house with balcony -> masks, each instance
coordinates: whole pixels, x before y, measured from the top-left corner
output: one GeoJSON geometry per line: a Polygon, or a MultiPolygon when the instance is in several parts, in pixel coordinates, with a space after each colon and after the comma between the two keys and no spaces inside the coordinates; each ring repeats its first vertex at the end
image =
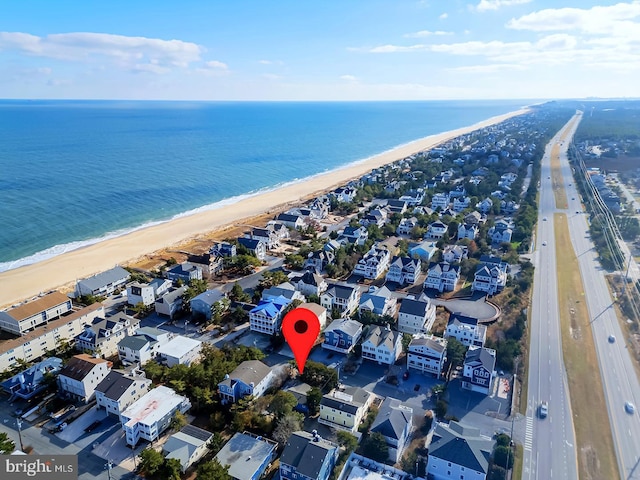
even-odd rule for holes
{"type": "Polygon", "coordinates": [[[488,395],[492,392],[493,383],[495,376],[496,350],[486,348],[479,346],[470,346],[466,353],[463,368],[462,388],[488,395]]]}
{"type": "Polygon", "coordinates": [[[269,250],[273,250],[279,246],[279,237],[272,225],[268,225],[264,228],[253,228],[249,231],[245,233],[243,238],[246,238],[252,240],[257,240],[263,242],[266,249],[269,250]]]}
{"type": "Polygon", "coordinates": [[[0,311],[0,329],[16,335],[21,335],[33,330],[39,326],[60,318],[64,315],[72,311],[72,302],[67,296],[57,291],[53,291],[32,301],[26,302],[4,311],[0,311]]]}
{"type": "Polygon", "coordinates": [[[442,238],[447,232],[448,226],[442,222],[438,220],[429,224],[427,228],[427,232],[425,236],[426,239],[437,240],[442,238]]]}
{"type": "Polygon", "coordinates": [[[437,423],[428,450],[427,475],[434,480],[471,479],[486,480],[489,469],[489,463],[495,443],[491,438],[480,435],[480,429],[469,427],[457,422],[451,421],[448,425],[444,423],[437,423]]]}
{"type": "Polygon", "coordinates": [[[379,364],[389,365],[393,365],[402,352],[402,334],[398,332],[394,331],[387,327],[383,327],[376,325],[371,325],[366,334],[362,343],[362,358],[368,360],[376,362],[379,364]]]}
{"type": "Polygon", "coordinates": [[[298,308],[304,308],[314,313],[318,319],[320,326],[321,330],[325,328],[327,324],[327,310],[319,304],[306,302],[299,305],[298,308]]]}
{"type": "Polygon", "coordinates": [[[326,329],[324,333],[324,340],[321,348],[342,353],[349,353],[360,339],[363,331],[363,325],[359,322],[355,320],[347,318],[342,318],[333,321],[326,329]]]}
{"type": "Polygon", "coordinates": [[[486,339],[486,325],[479,323],[477,318],[464,315],[459,312],[450,314],[444,337],[449,338],[454,338],[467,347],[474,346],[483,346],[486,339]]]}
{"type": "Polygon", "coordinates": [[[167,342],[157,348],[157,358],[158,362],[170,368],[179,365],[184,365],[189,366],[200,361],[202,345],[202,341],[180,335],[176,335],[167,342]]]}
{"type": "Polygon", "coordinates": [[[178,288],[173,288],[155,300],[154,307],[157,314],[166,316],[173,320],[175,315],[181,311],[183,307],[183,296],[187,289],[187,286],[183,286],[178,288]]]}
{"type": "Polygon", "coordinates": [[[374,245],[357,263],[353,271],[353,275],[359,275],[367,279],[375,280],[383,274],[388,267],[391,255],[388,249],[377,247],[374,245]]]}
{"type": "Polygon", "coordinates": [[[118,371],[112,370],[107,375],[95,388],[96,403],[98,408],[104,408],[108,415],[118,418],[132,404],[147,393],[151,386],[151,380],[137,374],[135,370],[129,374],[125,374],[118,371]]]}
{"type": "Polygon", "coordinates": [[[266,300],[262,300],[249,312],[250,330],[268,335],[274,335],[279,331],[282,318],[285,308],[292,302],[283,296],[279,296],[266,300]]]}
{"type": "Polygon", "coordinates": [[[55,375],[61,370],[63,362],[62,359],[55,357],[50,357],[42,360],[23,370],[15,375],[1,382],[0,386],[9,396],[9,403],[18,398],[28,400],[47,388],[47,383],[44,381],[47,375],[55,375]]]}
{"type": "Polygon", "coordinates": [[[424,289],[433,289],[440,292],[449,291],[454,291],[460,278],[460,268],[458,265],[454,265],[444,262],[437,263],[431,262],[424,284],[424,289]]]}
{"type": "Polygon", "coordinates": [[[222,290],[216,289],[209,289],[194,297],[190,302],[190,306],[193,317],[199,316],[202,317],[207,321],[211,319],[215,309],[221,305],[221,301],[226,298],[226,294],[222,290]]]}
{"type": "Polygon", "coordinates": [[[309,433],[303,431],[293,432],[287,441],[280,457],[279,475],[281,480],[328,480],[337,460],[339,453],[339,446],[320,437],[316,431],[309,433]]]}
{"type": "Polygon", "coordinates": [[[334,196],[339,202],[343,202],[347,203],[353,201],[357,192],[355,188],[347,186],[345,187],[340,187],[333,191],[330,195],[334,196]]]}
{"type": "Polygon", "coordinates": [[[368,232],[366,228],[362,226],[356,227],[347,226],[339,236],[338,239],[337,237],[338,242],[345,241],[354,244],[359,245],[363,245],[368,239],[368,232]]]}
{"type": "Polygon", "coordinates": [[[437,193],[433,195],[431,203],[431,208],[436,211],[437,209],[442,210],[448,208],[450,202],[450,198],[448,193],[437,193]]]}
{"type": "Polygon", "coordinates": [[[266,245],[263,241],[259,239],[255,239],[244,237],[240,237],[236,240],[238,241],[238,245],[243,247],[251,254],[255,256],[258,260],[264,261],[266,257],[266,245]]]}
{"type": "Polygon", "coordinates": [[[386,275],[386,280],[390,282],[394,282],[402,286],[406,285],[410,286],[415,284],[421,272],[421,260],[417,258],[394,256],[390,262],[389,270],[386,275]]]}
{"type": "Polygon", "coordinates": [[[453,204],[452,208],[454,212],[459,213],[463,212],[465,210],[470,207],[471,200],[470,197],[464,197],[458,198],[454,198],[453,200],[453,204]]]}
{"type": "Polygon", "coordinates": [[[443,338],[432,335],[415,335],[408,347],[407,354],[407,369],[413,369],[423,373],[434,375],[437,379],[442,375],[445,362],[446,362],[446,354],[447,340],[443,338]]]}
{"type": "Polygon", "coordinates": [[[468,247],[463,245],[448,245],[444,248],[442,256],[444,261],[451,264],[454,263],[456,264],[461,262],[463,260],[468,258],[468,247]]]}
{"type": "Polygon", "coordinates": [[[220,450],[214,458],[224,467],[228,467],[228,473],[233,480],[259,480],[277,456],[277,443],[263,436],[259,436],[248,432],[237,432],[220,450]]]}
{"type": "Polygon", "coordinates": [[[295,230],[304,228],[307,225],[302,215],[297,214],[293,213],[281,213],[276,217],[276,221],[280,223],[286,227],[295,230]]]}
{"type": "Polygon", "coordinates": [[[80,354],[72,357],[64,367],[59,371],[58,378],[59,392],[64,396],[87,403],[93,399],[97,385],[106,377],[111,370],[112,363],[100,358],[96,358],[86,354],[80,354]]]}
{"type": "Polygon", "coordinates": [[[87,351],[107,357],[115,356],[118,352],[118,343],[126,336],[133,335],[140,325],[140,320],[134,317],[129,316],[122,312],[116,314],[106,318],[102,318],[98,317],[94,318],[88,323],[84,325],[84,330],[75,339],[75,349],[81,351],[87,351]]]}
{"type": "Polygon", "coordinates": [[[415,206],[419,205],[423,202],[425,194],[424,188],[419,188],[414,190],[410,190],[400,197],[399,200],[404,201],[410,206],[415,206]]]}
{"type": "Polygon", "coordinates": [[[458,226],[457,239],[459,240],[467,238],[471,240],[475,240],[477,238],[479,229],[478,228],[478,224],[463,223],[458,226]]]}
{"type": "Polygon", "coordinates": [[[399,235],[410,235],[413,229],[418,225],[418,221],[416,217],[412,217],[408,218],[402,218],[395,232],[399,235]]]}
{"type": "Polygon", "coordinates": [[[111,269],[81,280],[76,283],[75,292],[76,296],[84,296],[88,295],[99,296],[106,296],[111,295],[114,291],[123,287],[130,280],[130,273],[119,265],[111,269]]]}
{"type": "Polygon", "coordinates": [[[204,279],[211,279],[218,275],[222,274],[224,267],[224,257],[222,256],[208,252],[199,255],[193,254],[188,255],[187,261],[193,265],[200,268],[204,279]]]}
{"type": "Polygon", "coordinates": [[[504,243],[510,243],[515,226],[513,222],[509,219],[501,219],[496,221],[494,225],[488,231],[488,236],[490,241],[493,245],[504,243]]]}
{"type": "Polygon", "coordinates": [[[386,397],[382,404],[376,417],[370,428],[370,433],[379,433],[383,436],[388,447],[388,460],[392,463],[398,463],[401,459],[405,449],[409,442],[413,424],[413,409],[401,403],[400,400],[390,397],[386,397]]]}
{"type": "Polygon", "coordinates": [[[316,273],[320,273],[324,271],[328,265],[334,263],[335,256],[333,252],[329,251],[322,250],[320,251],[315,251],[309,253],[307,258],[304,263],[305,270],[309,270],[316,273]]]}
{"type": "Polygon", "coordinates": [[[246,396],[251,396],[258,398],[264,394],[271,384],[274,378],[274,374],[272,369],[263,363],[257,360],[251,360],[243,362],[231,372],[225,375],[224,379],[218,384],[218,390],[222,404],[231,404],[246,396]]]}
{"type": "Polygon", "coordinates": [[[212,254],[223,257],[235,257],[237,254],[237,246],[231,243],[227,242],[216,242],[210,250],[212,254]]]}
{"type": "Polygon", "coordinates": [[[176,412],[184,414],[192,407],[188,398],[178,394],[172,389],[165,386],[157,386],[130,405],[119,417],[124,431],[127,445],[135,447],[141,439],[151,442],[157,440],[162,433],[167,430],[176,412]]]}
{"type": "Polygon", "coordinates": [[[334,308],[341,312],[344,316],[349,315],[355,311],[358,306],[360,295],[360,290],[355,286],[340,284],[329,284],[327,290],[320,295],[320,304],[327,309],[330,313],[334,308]]]}
{"type": "Polygon", "coordinates": [[[118,342],[118,356],[124,364],[138,364],[142,366],[157,356],[158,349],[170,341],[174,334],[165,330],[161,330],[153,327],[143,327],[136,330],[134,335],[126,336],[118,342]]]}
{"type": "Polygon", "coordinates": [[[431,302],[429,298],[423,295],[419,300],[408,297],[402,300],[398,317],[398,330],[403,333],[415,334],[428,332],[431,328],[435,320],[436,310],[435,305],[431,302]]]}
{"type": "Polygon", "coordinates": [[[368,227],[370,225],[375,225],[381,229],[387,220],[388,216],[387,210],[378,208],[370,210],[359,222],[362,226],[368,227]]]}
{"type": "Polygon", "coordinates": [[[368,292],[361,296],[358,310],[361,314],[366,311],[380,316],[385,315],[394,316],[396,311],[397,304],[397,300],[386,286],[380,287],[371,286],[368,292]]]}
{"type": "Polygon", "coordinates": [[[480,263],[477,268],[474,275],[474,280],[472,286],[472,291],[478,291],[487,293],[489,295],[493,295],[502,291],[506,285],[507,281],[507,276],[508,264],[500,259],[502,258],[491,256],[481,256],[480,263]]]}
{"type": "Polygon", "coordinates": [[[483,214],[487,214],[491,212],[493,207],[493,202],[491,198],[487,197],[476,205],[477,210],[481,213],[483,214]]]}
{"type": "Polygon", "coordinates": [[[149,306],[155,304],[155,296],[154,287],[149,284],[144,284],[137,282],[135,282],[127,286],[126,292],[128,305],[135,306],[141,303],[145,306],[149,306]]]}
{"type": "Polygon", "coordinates": [[[179,281],[186,285],[190,283],[193,280],[203,280],[203,269],[199,266],[188,262],[184,262],[174,266],[165,272],[165,277],[175,283],[179,281]]]}
{"type": "Polygon", "coordinates": [[[357,432],[359,426],[373,401],[374,397],[368,392],[360,387],[342,386],[324,395],[320,403],[320,414],[318,420],[319,423],[341,430],[353,433],[357,432]]]}
{"type": "Polygon", "coordinates": [[[296,290],[305,296],[315,295],[319,297],[328,287],[326,280],[320,275],[311,271],[306,271],[300,276],[295,276],[291,278],[291,282],[294,286],[296,290]]]}

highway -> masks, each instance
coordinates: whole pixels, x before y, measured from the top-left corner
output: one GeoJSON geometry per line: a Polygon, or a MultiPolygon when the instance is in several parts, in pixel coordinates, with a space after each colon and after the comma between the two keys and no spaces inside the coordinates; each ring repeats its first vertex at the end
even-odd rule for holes
{"type": "MultiPolygon", "coordinates": [[[[574,432],[566,374],[563,360],[558,300],[553,214],[556,212],[550,161],[552,148],[565,133],[565,127],[547,144],[541,168],[539,215],[533,258],[535,269],[530,321],[530,342],[527,407],[526,413],[523,478],[547,480],[554,478],[570,480],[578,478],[577,461],[574,432]],[[546,419],[538,418],[538,407],[543,400],[549,403],[549,413],[546,419]]],[[[572,135],[570,130],[568,138],[572,135]]]]}
{"type": "MultiPolygon", "coordinates": [[[[604,271],[600,267],[594,247],[588,233],[587,216],[583,214],[579,195],[574,186],[567,187],[569,207],[567,213],[572,242],[579,263],[589,315],[592,320],[592,327],[605,395],[621,477],[626,480],[636,479],[640,480],[640,417],[637,410],[640,405],[640,385],[626,343],[627,343],[613,307],[613,300],[608,289],[604,271]],[[636,406],[636,412],[631,415],[625,411],[624,405],[628,400],[636,406]],[[609,335],[615,336],[615,341],[610,344],[609,335]]],[[[564,151],[561,157],[561,170],[566,183],[571,182],[572,174],[566,155],[566,141],[564,151]]]]}

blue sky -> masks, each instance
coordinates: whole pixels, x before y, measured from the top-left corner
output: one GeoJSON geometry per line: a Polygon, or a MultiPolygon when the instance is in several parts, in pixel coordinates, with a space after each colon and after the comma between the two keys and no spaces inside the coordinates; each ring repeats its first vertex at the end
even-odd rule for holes
{"type": "Polygon", "coordinates": [[[321,2],[294,0],[149,0],[121,1],[22,0],[0,2],[0,98],[27,98],[238,100],[396,100],[510,98],[640,97],[640,0],[620,1],[588,0],[325,0],[321,2]]]}

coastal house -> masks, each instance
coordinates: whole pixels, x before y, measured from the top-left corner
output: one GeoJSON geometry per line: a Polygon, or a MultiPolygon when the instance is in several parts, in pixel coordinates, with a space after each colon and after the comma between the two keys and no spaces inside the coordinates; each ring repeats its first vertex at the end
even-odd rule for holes
{"type": "Polygon", "coordinates": [[[387,327],[375,326],[371,325],[362,343],[362,358],[368,360],[387,365],[393,365],[402,352],[402,335],[398,332],[394,332],[387,327]]]}
{"type": "Polygon", "coordinates": [[[190,302],[190,306],[193,317],[194,316],[204,317],[207,321],[211,319],[214,311],[220,305],[222,300],[227,298],[225,293],[221,290],[217,289],[210,289],[194,297],[190,302]]]}
{"type": "Polygon", "coordinates": [[[395,232],[399,235],[410,235],[413,229],[418,225],[418,221],[416,217],[412,217],[408,218],[402,218],[395,232]]]}
{"type": "Polygon", "coordinates": [[[155,299],[159,298],[165,294],[170,291],[174,284],[170,280],[163,278],[155,278],[148,284],[152,287],[155,299]]]}
{"type": "Polygon", "coordinates": [[[199,267],[202,271],[202,275],[204,279],[210,279],[221,274],[224,269],[224,256],[210,253],[205,253],[200,255],[196,255],[192,254],[188,255],[187,261],[194,266],[199,267]]]}
{"type": "Polygon", "coordinates": [[[118,417],[132,404],[148,392],[152,382],[143,376],[139,375],[134,371],[129,374],[125,374],[115,370],[111,370],[107,375],[95,388],[96,404],[98,408],[104,408],[108,415],[118,417]]]}
{"type": "Polygon", "coordinates": [[[357,192],[356,188],[350,187],[338,187],[331,195],[338,200],[336,201],[348,203],[353,201],[357,192]]]}
{"type": "Polygon", "coordinates": [[[480,429],[464,426],[458,422],[450,421],[449,425],[442,423],[437,423],[428,450],[427,475],[434,480],[471,479],[486,480],[489,469],[489,463],[495,442],[489,438],[480,435],[480,429]]]}
{"type": "Polygon", "coordinates": [[[337,480],[377,480],[379,479],[388,480],[392,479],[397,480],[415,480],[414,476],[399,469],[381,462],[375,461],[367,457],[352,452],[348,458],[337,480]]]}
{"type": "Polygon", "coordinates": [[[199,361],[202,347],[202,342],[191,338],[180,335],[176,335],[167,342],[157,348],[157,358],[158,362],[170,368],[176,365],[184,365],[188,366],[199,361]]]}
{"type": "Polygon", "coordinates": [[[353,244],[359,245],[363,245],[368,239],[368,232],[366,228],[362,226],[358,227],[354,227],[348,226],[343,231],[341,235],[337,239],[338,242],[342,241],[346,241],[353,244]]]}
{"type": "Polygon", "coordinates": [[[47,388],[47,384],[44,380],[46,375],[56,375],[61,369],[63,365],[62,359],[55,357],[49,357],[21,371],[15,375],[3,381],[0,385],[5,392],[9,395],[9,403],[18,398],[25,400],[30,399],[47,388]]]}
{"type": "Polygon", "coordinates": [[[388,215],[387,211],[384,209],[377,208],[371,210],[361,219],[359,223],[367,228],[370,225],[374,225],[380,228],[382,228],[386,221],[387,221],[388,215]]]}
{"type": "Polygon", "coordinates": [[[86,354],[80,354],[72,357],[64,367],[59,372],[58,377],[59,393],[68,398],[72,398],[87,403],[94,397],[95,390],[97,386],[108,374],[111,370],[112,363],[100,358],[96,358],[86,354]]]}
{"type": "Polygon", "coordinates": [[[218,385],[218,390],[222,404],[227,404],[234,403],[246,396],[252,396],[255,398],[262,396],[269,387],[275,377],[272,369],[263,363],[257,360],[250,360],[243,362],[224,378],[218,385]]]}
{"type": "Polygon", "coordinates": [[[471,201],[470,197],[464,197],[458,198],[454,198],[452,208],[454,212],[459,213],[463,212],[465,209],[469,208],[471,201]]]}
{"type": "Polygon", "coordinates": [[[110,295],[116,290],[121,288],[130,280],[130,273],[119,265],[114,268],[87,278],[79,280],[76,284],[75,291],[76,296],[106,296],[110,295]]]}
{"type": "Polygon", "coordinates": [[[262,261],[266,258],[266,245],[262,240],[243,237],[240,237],[236,240],[238,241],[238,245],[244,247],[249,253],[253,255],[257,258],[262,261]]]}
{"type": "Polygon", "coordinates": [[[214,458],[224,467],[228,467],[228,475],[234,480],[259,480],[277,456],[277,443],[263,436],[259,436],[246,432],[241,433],[237,432],[220,450],[214,458]]]}
{"type": "Polygon", "coordinates": [[[319,297],[328,287],[326,280],[320,275],[311,271],[306,271],[300,276],[295,276],[291,278],[291,282],[300,293],[306,296],[315,295],[319,297]]]}
{"type": "Polygon", "coordinates": [[[180,281],[184,284],[188,284],[192,280],[203,280],[203,272],[201,267],[188,262],[184,262],[174,266],[165,272],[165,277],[175,283],[180,281]]]}
{"type": "Polygon", "coordinates": [[[474,346],[483,346],[486,338],[486,325],[479,323],[477,318],[464,315],[458,312],[450,314],[444,337],[449,338],[454,338],[467,347],[474,346]]]}
{"type": "MultiPolygon", "coordinates": [[[[284,240],[290,238],[290,231],[288,227],[283,224],[276,221],[271,221],[267,223],[267,228],[272,229],[279,241],[284,240]]],[[[302,216],[298,213],[295,213],[295,215],[302,216]]],[[[292,213],[291,211],[287,213],[292,213]]],[[[305,224],[306,226],[306,219],[305,224]]],[[[304,221],[304,217],[303,218],[304,221]]]]}
{"type": "Polygon", "coordinates": [[[446,262],[433,263],[430,263],[428,272],[424,284],[424,289],[433,289],[440,292],[447,291],[454,291],[457,284],[460,278],[460,267],[457,265],[453,265],[446,262]]]}
{"type": "Polygon", "coordinates": [[[281,480],[328,480],[338,458],[339,446],[322,438],[316,432],[310,433],[302,431],[292,433],[287,441],[280,457],[279,475],[281,480]]]}
{"type": "Polygon", "coordinates": [[[218,256],[225,257],[235,257],[237,254],[237,249],[236,245],[228,242],[217,242],[210,248],[210,253],[218,256]]]}
{"type": "Polygon", "coordinates": [[[397,303],[397,299],[393,296],[388,288],[384,286],[380,287],[371,286],[368,292],[362,295],[360,299],[360,303],[358,309],[359,313],[368,312],[381,316],[384,315],[394,316],[396,311],[397,303]]]}
{"type": "Polygon", "coordinates": [[[386,275],[386,280],[390,282],[395,282],[401,286],[408,285],[410,286],[415,284],[421,271],[421,262],[419,258],[415,258],[394,256],[390,263],[389,270],[386,275]]]}
{"type": "Polygon", "coordinates": [[[188,468],[200,460],[209,451],[208,446],[214,434],[198,427],[188,424],[182,427],[180,431],[175,433],[168,438],[162,447],[162,452],[166,459],[175,459],[180,462],[181,472],[185,473],[188,468]]]}
{"type": "Polygon", "coordinates": [[[451,264],[454,263],[460,263],[464,259],[468,258],[468,247],[463,245],[448,245],[444,248],[442,256],[444,261],[451,264]]]}
{"type": "Polygon", "coordinates": [[[519,204],[513,201],[509,201],[503,200],[500,203],[500,211],[502,214],[509,215],[513,215],[519,210],[520,206],[519,204]]]}
{"type": "Polygon", "coordinates": [[[493,295],[502,291],[506,285],[507,281],[507,274],[508,264],[502,261],[501,258],[493,256],[482,256],[479,264],[474,274],[474,280],[472,286],[472,291],[478,291],[487,293],[489,295],[493,295]]]}
{"type": "Polygon", "coordinates": [[[149,284],[144,284],[137,282],[135,282],[127,286],[126,292],[127,298],[127,303],[132,306],[135,306],[141,303],[145,306],[149,306],[155,304],[155,298],[154,287],[149,284]]]}
{"type": "Polygon", "coordinates": [[[96,318],[104,316],[104,306],[100,303],[95,303],[87,307],[73,311],[55,320],[49,321],[46,325],[42,325],[17,337],[0,342],[0,372],[14,368],[18,366],[18,362],[23,361],[31,363],[44,356],[49,355],[65,344],[73,344],[75,337],[84,331],[84,325],[91,322],[96,318]]]}
{"type": "Polygon", "coordinates": [[[118,356],[124,364],[137,364],[142,365],[155,358],[159,347],[169,342],[174,335],[170,332],[151,327],[144,327],[136,330],[135,334],[126,336],[118,342],[118,356]]]}
{"type": "Polygon", "coordinates": [[[424,239],[433,239],[437,240],[442,238],[447,232],[448,226],[442,222],[438,220],[428,225],[427,232],[424,239]]]}
{"type": "Polygon", "coordinates": [[[363,328],[362,324],[355,320],[347,318],[341,318],[333,321],[326,329],[324,333],[324,340],[322,344],[322,348],[342,353],[349,353],[359,340],[362,334],[363,328]]]}
{"type": "Polygon", "coordinates": [[[463,368],[462,388],[488,395],[491,393],[495,376],[496,350],[486,348],[479,346],[470,346],[466,353],[463,368]]]}
{"type": "Polygon", "coordinates": [[[407,368],[434,375],[439,379],[442,374],[446,358],[447,339],[431,335],[415,335],[408,346],[407,355],[407,368]]]}
{"type": "Polygon", "coordinates": [[[423,296],[418,300],[408,297],[402,300],[398,317],[398,330],[403,333],[415,334],[428,332],[431,328],[435,320],[436,308],[427,296],[423,296]]]}
{"type": "Polygon", "coordinates": [[[320,295],[320,304],[329,311],[331,311],[335,308],[345,316],[354,312],[358,305],[360,296],[360,290],[354,286],[339,284],[329,284],[327,290],[320,295]]]}
{"type": "Polygon", "coordinates": [[[169,427],[170,423],[176,412],[186,413],[191,407],[189,399],[176,393],[173,389],[161,385],[150,390],[143,396],[134,402],[119,416],[125,435],[127,445],[135,447],[141,438],[152,443],[169,427]]]}
{"type": "Polygon", "coordinates": [[[262,300],[272,300],[277,298],[282,297],[290,302],[296,300],[305,301],[304,295],[299,291],[296,288],[292,283],[288,282],[283,283],[269,288],[263,291],[261,296],[262,300]]]}
{"type": "Polygon", "coordinates": [[[263,242],[267,250],[272,250],[279,246],[279,238],[273,226],[268,225],[264,228],[252,228],[249,232],[245,232],[244,237],[253,240],[259,240],[263,242]]]}
{"type": "Polygon", "coordinates": [[[433,195],[431,203],[431,208],[434,210],[443,210],[448,207],[450,202],[450,198],[448,193],[440,192],[442,193],[437,193],[433,195]]]}
{"type": "Polygon", "coordinates": [[[419,188],[414,190],[410,190],[400,197],[399,200],[404,201],[410,206],[417,206],[423,202],[425,193],[423,188],[419,188]]]}
{"type": "Polygon", "coordinates": [[[380,433],[384,438],[388,448],[388,460],[394,464],[400,461],[405,449],[408,444],[413,424],[413,409],[401,403],[400,400],[390,397],[386,397],[382,404],[376,417],[370,428],[371,433],[380,433]]]}
{"type": "Polygon", "coordinates": [[[95,317],[88,323],[84,325],[84,329],[75,339],[75,349],[81,351],[87,351],[107,357],[116,356],[118,350],[117,346],[119,341],[126,336],[133,335],[139,326],[140,320],[120,312],[116,314],[106,318],[95,317]]]}
{"type": "Polygon", "coordinates": [[[382,275],[389,265],[390,253],[388,249],[374,246],[358,261],[353,271],[353,274],[362,276],[365,278],[373,280],[382,275]]]}
{"type": "Polygon", "coordinates": [[[467,238],[471,240],[475,240],[478,235],[478,224],[463,223],[458,226],[457,239],[459,240],[467,238]]]}
{"type": "Polygon", "coordinates": [[[298,306],[298,308],[304,308],[311,311],[315,314],[318,319],[320,326],[321,330],[325,328],[327,324],[327,310],[323,307],[315,303],[303,303],[298,306]]]}
{"type": "Polygon", "coordinates": [[[53,291],[32,301],[26,302],[4,311],[0,311],[0,329],[16,335],[21,335],[33,330],[39,326],[60,318],[64,315],[72,311],[72,302],[67,296],[57,291],[53,291]]]}
{"type": "Polygon", "coordinates": [[[478,225],[483,222],[486,221],[486,215],[482,215],[482,214],[476,211],[474,211],[464,216],[464,223],[467,224],[471,224],[478,225]]]}
{"type": "Polygon", "coordinates": [[[494,225],[488,231],[488,236],[492,244],[510,243],[515,226],[513,222],[509,219],[501,219],[496,221],[494,225]]]}
{"type": "Polygon", "coordinates": [[[355,433],[360,425],[373,401],[374,396],[362,388],[347,386],[344,385],[324,395],[320,402],[320,411],[318,422],[325,425],[352,433],[355,433]]]}
{"type": "Polygon", "coordinates": [[[335,256],[332,251],[327,251],[323,250],[319,251],[310,252],[307,258],[304,263],[304,268],[315,272],[320,273],[324,271],[328,265],[334,263],[335,256]]]}
{"type": "Polygon", "coordinates": [[[268,335],[274,335],[279,332],[283,313],[285,309],[292,301],[280,295],[279,297],[271,298],[267,300],[262,300],[249,312],[250,330],[268,335]]]}
{"type": "Polygon", "coordinates": [[[306,222],[302,216],[298,214],[288,213],[281,213],[276,216],[276,221],[280,223],[286,227],[295,230],[304,228],[306,226],[306,222]]]}
{"type": "Polygon", "coordinates": [[[450,200],[451,199],[456,199],[463,198],[467,196],[466,188],[462,185],[458,185],[452,189],[449,193],[450,200]]]}
{"type": "Polygon", "coordinates": [[[157,298],[154,304],[154,307],[157,314],[167,316],[172,320],[176,314],[182,310],[183,304],[182,298],[187,288],[186,286],[177,288],[173,288],[159,298],[157,298]]]}
{"type": "Polygon", "coordinates": [[[386,206],[390,213],[394,213],[401,214],[405,213],[408,207],[407,202],[403,200],[395,199],[389,199],[386,206]]]}
{"type": "Polygon", "coordinates": [[[476,207],[480,213],[486,214],[491,212],[491,211],[493,207],[493,202],[490,197],[489,199],[488,197],[477,204],[476,203],[476,207]]]}

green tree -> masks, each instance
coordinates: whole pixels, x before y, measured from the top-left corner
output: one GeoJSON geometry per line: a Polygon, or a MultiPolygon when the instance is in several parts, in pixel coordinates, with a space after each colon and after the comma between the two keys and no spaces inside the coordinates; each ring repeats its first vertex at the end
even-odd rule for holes
{"type": "Polygon", "coordinates": [[[206,280],[202,279],[191,279],[189,285],[182,296],[183,304],[188,310],[190,301],[195,297],[206,291],[208,287],[206,280]]]}
{"type": "Polygon", "coordinates": [[[239,284],[238,282],[235,282],[229,294],[229,298],[234,301],[239,302],[249,302],[251,299],[250,295],[245,292],[239,284]]]}
{"type": "Polygon", "coordinates": [[[272,434],[273,439],[284,445],[293,432],[301,430],[303,418],[302,415],[296,412],[292,412],[277,420],[276,426],[272,434]]]}
{"type": "Polygon", "coordinates": [[[316,387],[312,387],[307,394],[307,402],[306,404],[308,408],[310,415],[315,415],[319,412],[319,408],[322,397],[322,393],[320,389],[316,387]]]}
{"type": "Polygon", "coordinates": [[[173,416],[169,424],[169,428],[175,431],[177,431],[187,424],[187,420],[185,415],[181,412],[180,411],[176,411],[173,416]]]}
{"type": "Polygon", "coordinates": [[[364,442],[362,448],[363,455],[376,461],[383,463],[387,461],[389,453],[389,449],[384,436],[379,432],[372,432],[364,442]]]}
{"type": "Polygon", "coordinates": [[[358,440],[355,436],[348,432],[344,431],[337,431],[337,440],[339,445],[345,449],[347,456],[357,448],[358,444],[358,440]]]}
{"type": "Polygon", "coordinates": [[[215,458],[213,460],[202,463],[198,466],[196,480],[233,480],[228,471],[229,467],[227,466],[223,467],[215,458]]]}
{"type": "Polygon", "coordinates": [[[269,405],[269,411],[273,413],[277,417],[275,418],[280,418],[292,412],[294,408],[297,404],[297,400],[295,396],[290,392],[279,390],[274,396],[269,405]]]}
{"type": "Polygon", "coordinates": [[[446,416],[447,411],[448,407],[447,402],[443,400],[439,400],[436,402],[435,413],[437,418],[442,419],[446,416]]]}
{"type": "Polygon", "coordinates": [[[405,353],[408,351],[409,344],[410,344],[413,338],[414,337],[410,334],[404,333],[402,339],[402,348],[405,353]]]}
{"type": "Polygon", "coordinates": [[[496,444],[499,446],[509,446],[511,441],[511,438],[506,434],[502,433],[496,436],[496,444]]]}
{"type": "Polygon", "coordinates": [[[514,457],[513,453],[509,447],[507,446],[498,445],[494,451],[494,463],[500,467],[508,469],[512,468],[514,461],[514,457]]]}
{"type": "Polygon", "coordinates": [[[490,466],[489,471],[487,476],[487,480],[503,480],[507,478],[507,474],[506,470],[502,467],[494,464],[490,466]]]}
{"type": "Polygon", "coordinates": [[[0,432],[0,454],[11,454],[15,449],[15,444],[8,436],[6,432],[0,432]]]}
{"type": "Polygon", "coordinates": [[[179,459],[173,458],[169,458],[165,459],[163,463],[159,470],[160,476],[163,480],[181,480],[181,464],[179,459]]]}
{"type": "Polygon", "coordinates": [[[328,391],[336,387],[338,383],[338,378],[337,371],[328,367],[321,363],[312,361],[307,361],[304,371],[301,377],[302,381],[325,391],[328,391]]]}
{"type": "Polygon", "coordinates": [[[447,344],[447,362],[450,368],[450,372],[454,370],[459,366],[463,364],[466,352],[466,347],[460,342],[454,338],[449,338],[447,344]]]}
{"type": "Polygon", "coordinates": [[[267,289],[273,286],[288,282],[289,279],[285,273],[281,270],[271,270],[263,272],[262,277],[258,285],[258,289],[262,290],[267,289]]]}
{"type": "Polygon", "coordinates": [[[214,432],[211,439],[208,444],[207,446],[213,455],[217,454],[223,446],[225,442],[225,440],[221,435],[220,433],[216,432],[214,432]]]}
{"type": "Polygon", "coordinates": [[[155,475],[160,469],[164,462],[164,458],[161,453],[150,447],[146,447],[139,455],[140,459],[140,470],[145,473],[151,476],[155,475]]]}

